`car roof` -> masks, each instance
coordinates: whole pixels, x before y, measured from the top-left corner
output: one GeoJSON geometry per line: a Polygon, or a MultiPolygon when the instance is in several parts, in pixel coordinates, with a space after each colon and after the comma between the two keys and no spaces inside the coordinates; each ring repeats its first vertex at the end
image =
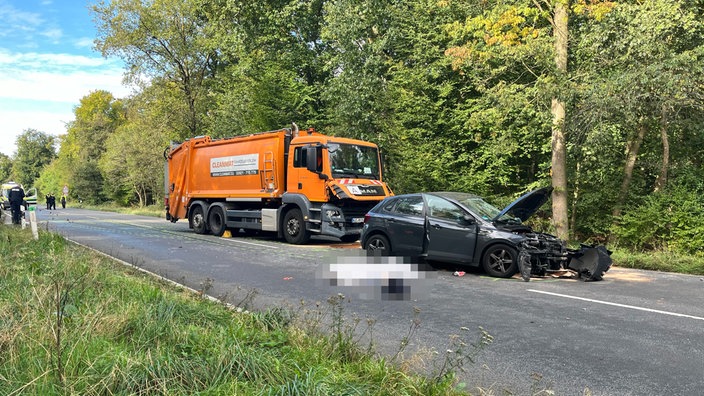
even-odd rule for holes
{"type": "Polygon", "coordinates": [[[445,198],[449,198],[458,201],[463,199],[472,198],[482,198],[478,195],[470,193],[458,192],[441,191],[439,192],[427,192],[426,194],[434,195],[439,196],[445,198]]]}

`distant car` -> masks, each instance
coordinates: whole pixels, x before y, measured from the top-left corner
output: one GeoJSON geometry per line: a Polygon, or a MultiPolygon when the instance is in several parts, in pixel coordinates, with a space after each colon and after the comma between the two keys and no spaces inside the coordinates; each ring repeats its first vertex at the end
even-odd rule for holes
{"type": "Polygon", "coordinates": [[[38,198],[37,189],[33,187],[28,189],[25,192],[25,203],[27,207],[37,205],[38,198]]]}
{"type": "MultiPolygon", "coordinates": [[[[11,181],[6,183],[2,184],[0,191],[0,208],[4,210],[10,210],[9,193],[12,188],[19,185],[19,184],[11,181]]],[[[27,207],[37,204],[37,188],[31,188],[25,191],[24,205],[27,207]]]]}
{"type": "Polygon", "coordinates": [[[576,271],[596,281],[612,265],[606,249],[602,247],[598,250],[585,246],[579,250],[568,249],[564,241],[550,234],[536,232],[523,223],[549,200],[552,188],[541,188],[522,196],[501,211],[477,195],[458,192],[434,192],[400,195],[387,198],[378,204],[367,213],[360,240],[362,247],[371,255],[384,255],[403,256],[483,268],[491,276],[508,278],[520,270],[525,280],[532,275],[544,275],[550,271],[564,270],[571,262],[576,271]]]}
{"type": "Polygon", "coordinates": [[[0,207],[4,210],[10,210],[9,194],[11,189],[19,185],[20,184],[10,181],[2,184],[0,190],[0,207]]]}

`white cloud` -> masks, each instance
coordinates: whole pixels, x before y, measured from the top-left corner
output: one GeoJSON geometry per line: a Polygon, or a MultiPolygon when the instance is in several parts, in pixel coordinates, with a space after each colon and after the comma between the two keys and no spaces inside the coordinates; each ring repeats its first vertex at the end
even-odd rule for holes
{"type": "Polygon", "coordinates": [[[15,155],[16,148],[15,144],[18,136],[27,129],[35,129],[55,136],[66,133],[65,124],[73,119],[72,106],[68,105],[67,111],[61,112],[48,112],[39,110],[11,111],[0,109],[0,120],[2,120],[0,127],[0,152],[9,156],[15,155]]]}
{"type": "Polygon", "coordinates": [[[41,32],[40,34],[45,37],[55,42],[58,42],[63,36],[63,32],[61,29],[55,28],[50,28],[41,32]]]}
{"type": "Polygon", "coordinates": [[[111,92],[115,97],[122,98],[130,95],[130,88],[122,85],[123,69],[119,63],[98,57],[64,54],[14,53],[0,49],[0,99],[4,105],[0,109],[0,152],[9,155],[14,155],[16,138],[25,130],[31,128],[55,135],[65,133],[65,123],[74,119],[72,109],[79,104],[81,98],[93,91],[101,89],[111,92]]]}
{"type": "Polygon", "coordinates": [[[25,53],[13,53],[0,48],[0,68],[11,70],[50,69],[58,67],[72,67],[76,68],[83,67],[111,67],[115,67],[116,63],[112,62],[100,57],[90,57],[82,55],[27,52],[25,53]]]}
{"type": "Polygon", "coordinates": [[[104,89],[111,92],[115,97],[122,97],[128,95],[129,89],[121,85],[123,70],[116,62],[111,62],[104,59],[65,54],[12,54],[0,51],[0,98],[34,99],[38,100],[76,103],[91,90],[104,89]]]}
{"type": "Polygon", "coordinates": [[[78,48],[92,48],[94,44],[94,39],[89,37],[84,37],[74,41],[74,46],[78,48]]]}
{"type": "Polygon", "coordinates": [[[18,32],[28,32],[35,31],[37,26],[41,26],[45,21],[39,13],[22,11],[17,9],[10,5],[4,3],[0,3],[0,36],[4,36],[16,34],[18,32]]]}

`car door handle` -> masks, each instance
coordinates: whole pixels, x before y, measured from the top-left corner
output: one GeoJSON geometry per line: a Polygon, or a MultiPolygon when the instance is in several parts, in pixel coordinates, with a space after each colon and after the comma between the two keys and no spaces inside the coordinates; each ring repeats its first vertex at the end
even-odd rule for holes
{"type": "Polygon", "coordinates": [[[443,227],[439,224],[432,224],[432,227],[435,229],[442,229],[443,227]]]}

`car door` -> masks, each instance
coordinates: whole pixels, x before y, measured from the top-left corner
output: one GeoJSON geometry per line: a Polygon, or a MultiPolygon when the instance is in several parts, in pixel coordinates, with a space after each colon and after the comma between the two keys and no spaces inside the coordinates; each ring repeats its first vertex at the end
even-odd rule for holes
{"type": "Polygon", "coordinates": [[[416,195],[404,196],[396,199],[394,205],[387,209],[389,215],[386,220],[386,225],[390,238],[390,242],[395,255],[401,256],[405,255],[410,256],[416,256],[422,253],[425,245],[425,232],[424,203],[421,194],[416,195]]]}
{"type": "Polygon", "coordinates": [[[459,206],[439,196],[426,194],[426,217],[428,244],[426,257],[430,260],[465,263],[471,262],[476,247],[477,233],[477,225],[472,216],[459,206]]]}

